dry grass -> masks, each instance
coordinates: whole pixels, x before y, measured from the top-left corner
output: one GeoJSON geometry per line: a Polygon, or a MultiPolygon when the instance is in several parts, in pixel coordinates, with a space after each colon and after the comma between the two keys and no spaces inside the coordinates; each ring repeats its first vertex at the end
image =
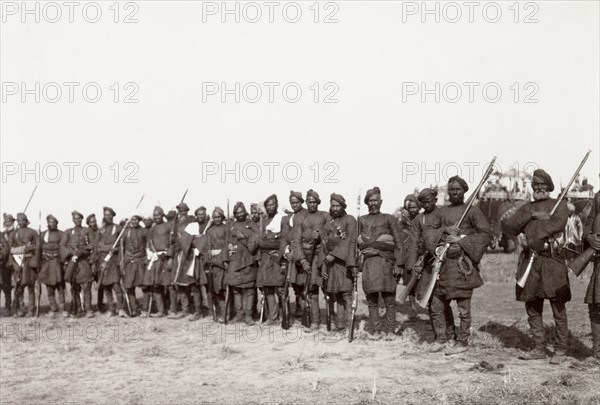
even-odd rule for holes
{"type": "MultiPolygon", "coordinates": [[[[399,332],[395,342],[371,341],[365,339],[367,308],[361,291],[358,313],[360,319],[355,341],[351,343],[325,331],[315,334],[304,333],[297,323],[285,335],[279,326],[249,330],[229,324],[226,330],[207,319],[192,323],[183,320],[94,318],[92,322],[77,320],[73,322],[3,318],[0,330],[0,402],[31,403],[125,403],[193,404],[202,402],[276,404],[308,403],[381,404],[600,404],[600,367],[578,362],[590,352],[591,340],[586,306],[582,302],[586,284],[583,280],[572,280],[573,300],[568,306],[570,335],[569,361],[557,367],[541,360],[523,363],[515,356],[532,347],[523,304],[514,300],[514,255],[497,255],[481,265],[486,284],[475,292],[473,299],[472,347],[469,352],[456,356],[426,352],[434,337],[426,314],[410,319],[407,304],[398,307],[399,332]],[[44,337],[54,337],[61,332],[61,337],[52,342],[44,337]]],[[[552,342],[554,332],[550,308],[546,306],[544,317],[548,339],[552,342]]]]}

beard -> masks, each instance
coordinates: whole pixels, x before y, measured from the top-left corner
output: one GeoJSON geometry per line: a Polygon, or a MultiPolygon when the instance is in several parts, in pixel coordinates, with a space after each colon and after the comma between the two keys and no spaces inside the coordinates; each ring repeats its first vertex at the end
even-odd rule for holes
{"type": "Polygon", "coordinates": [[[330,209],[330,215],[334,218],[338,218],[344,216],[346,214],[345,210],[341,209],[343,210],[335,211],[335,212],[330,209]]]}
{"type": "Polygon", "coordinates": [[[449,196],[449,202],[455,205],[459,205],[463,203],[464,201],[464,196],[460,196],[452,197],[454,196],[449,196]]]}
{"type": "Polygon", "coordinates": [[[550,198],[550,196],[549,192],[544,190],[539,190],[541,191],[534,191],[533,196],[534,200],[537,201],[541,201],[546,200],[550,198]]]}

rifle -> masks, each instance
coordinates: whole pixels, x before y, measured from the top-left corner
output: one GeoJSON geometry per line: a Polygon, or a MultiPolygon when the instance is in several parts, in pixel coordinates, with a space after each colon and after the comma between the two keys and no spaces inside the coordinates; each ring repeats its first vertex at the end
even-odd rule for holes
{"type": "MultiPolygon", "coordinates": [[[[562,191],[559,197],[556,201],[551,211],[550,212],[550,216],[552,216],[568,192],[588,158],[592,150],[588,150],[586,154],[572,177],[566,187],[562,191]]],[[[539,254],[532,249],[528,260],[528,264],[524,273],[521,278],[517,281],[517,285],[523,289],[533,267],[533,265],[539,254]]]]}
{"type": "Polygon", "coordinates": [[[33,190],[29,198],[23,211],[23,213],[26,213],[26,211],[36,191],[38,186],[36,185],[33,190]]]}
{"type": "Polygon", "coordinates": [[[283,289],[282,312],[282,329],[287,330],[289,329],[291,325],[289,311],[290,304],[289,301],[289,276],[293,262],[290,261],[286,267],[284,287],[283,289]]]}
{"type": "Polygon", "coordinates": [[[39,318],[40,304],[42,289],[41,283],[39,279],[39,273],[41,272],[42,262],[42,249],[43,241],[41,229],[41,209],[38,214],[39,224],[38,228],[39,240],[39,246],[37,254],[38,254],[38,263],[39,267],[38,276],[36,280],[37,292],[36,297],[36,301],[35,318],[39,318]]]}
{"type": "MultiPolygon", "coordinates": [[[[331,331],[332,308],[331,309],[332,303],[331,298],[327,290],[327,287],[325,284],[322,289],[325,297],[326,305],[326,325],[327,331],[331,331]]],[[[324,262],[321,268],[323,278],[323,282],[326,284],[328,277],[328,270],[327,266],[324,262]]]]}
{"type": "Polygon", "coordinates": [[[264,292],[260,289],[259,288],[260,295],[261,293],[260,305],[261,309],[260,310],[260,319],[259,317],[260,323],[264,323],[265,319],[266,321],[265,306],[265,296],[264,292]]]}
{"type": "MultiPolygon", "coordinates": [[[[446,258],[446,254],[451,245],[448,241],[436,248],[431,280],[428,285],[425,293],[421,300],[417,301],[419,305],[424,308],[426,307],[432,294],[442,266],[446,258]]],[[[492,172],[494,168],[494,164],[497,156],[494,156],[481,180],[467,201],[465,209],[457,222],[456,222],[455,227],[459,228],[466,217],[469,210],[475,201],[481,189],[492,172]]]]}
{"type": "MultiPolygon", "coordinates": [[[[357,285],[358,275],[353,277],[353,298],[351,312],[351,318],[348,339],[349,344],[354,338],[354,329],[356,313],[358,302],[358,292],[357,285]]],[[[357,200],[357,226],[356,243],[360,234],[359,225],[358,223],[360,216],[361,193],[359,188],[357,200]]],[[[356,244],[356,250],[357,261],[359,261],[359,257],[360,253],[358,249],[358,244],[356,244]]]]}
{"type": "MultiPolygon", "coordinates": [[[[109,262],[114,254],[113,252],[116,247],[119,243],[131,219],[131,217],[127,219],[127,220],[119,234],[117,238],[111,247],[111,248],[103,260],[100,266],[100,273],[97,284],[100,286],[102,283],[103,277],[109,262]]],[[[143,200],[145,195],[142,196],[136,207],[136,211],[141,204],[143,200]]]]}
{"type": "MultiPolygon", "coordinates": [[[[123,278],[125,274],[124,254],[124,250],[123,239],[121,239],[120,247],[119,252],[120,258],[119,263],[120,273],[119,283],[123,292],[129,315],[131,318],[134,314],[132,312],[130,301],[127,291],[123,285],[123,278]]],[[[124,229],[126,228],[128,224],[125,224],[124,229]]],[[[135,287],[134,290],[135,292],[135,287]]]]}
{"type": "MultiPolygon", "coordinates": [[[[591,246],[582,253],[576,258],[569,262],[567,266],[570,271],[577,277],[582,273],[590,262],[596,260],[599,254],[591,246]]],[[[596,237],[600,237],[600,233],[596,233],[596,237]]]]}
{"type": "MultiPolygon", "coordinates": [[[[179,216],[179,212],[177,210],[176,216],[173,222],[173,225],[170,232],[170,241],[173,246],[176,240],[176,229],[179,216]]],[[[178,260],[176,255],[173,254],[173,256],[177,261],[177,267],[174,282],[177,285],[178,278],[181,267],[181,263],[183,259],[183,252],[180,252],[178,260]]],[[[179,204],[183,203],[187,194],[189,189],[186,189],[179,204]]]]}
{"type": "Polygon", "coordinates": [[[311,297],[310,290],[312,264],[314,263],[316,252],[317,241],[313,240],[311,268],[306,274],[306,279],[304,287],[304,296],[305,304],[303,309],[302,320],[302,325],[309,328],[312,322],[311,315],[311,308],[310,301],[311,297]]]}
{"type": "MultiPolygon", "coordinates": [[[[158,268],[153,272],[151,291],[147,315],[147,318],[149,318],[152,311],[153,297],[155,289],[156,276],[156,272],[162,269],[162,261],[158,264],[158,268]]],[[[152,240],[149,240],[152,249],[156,254],[156,249],[152,240]]],[[[149,264],[150,270],[152,266],[152,261],[149,264]]]]}
{"type": "MultiPolygon", "coordinates": [[[[229,199],[227,199],[227,217],[225,221],[226,225],[226,234],[227,252],[227,256],[228,260],[233,247],[230,241],[230,229],[229,218],[230,214],[229,205],[229,199]]],[[[231,294],[229,285],[226,286],[225,300],[224,323],[227,324],[228,320],[228,313],[229,311],[231,294]]],[[[228,261],[225,269],[227,270],[228,266],[228,261]]]]}

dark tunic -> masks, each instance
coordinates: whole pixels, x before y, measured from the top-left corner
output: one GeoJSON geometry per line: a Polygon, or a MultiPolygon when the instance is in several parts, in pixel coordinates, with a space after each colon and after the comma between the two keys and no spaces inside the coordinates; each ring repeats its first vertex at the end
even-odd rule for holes
{"type": "MultiPolygon", "coordinates": [[[[600,252],[597,252],[592,275],[587,290],[584,302],[588,304],[600,304],[600,252]]],[[[592,209],[587,218],[584,230],[584,237],[591,233],[600,234],[600,192],[597,192],[594,197],[592,209]]]]}
{"type": "Polygon", "coordinates": [[[206,250],[207,264],[211,271],[213,288],[213,292],[218,294],[226,289],[225,282],[225,275],[227,264],[229,260],[228,255],[228,244],[226,238],[226,227],[223,223],[219,225],[213,225],[206,233],[207,238],[206,245],[206,250]]]}
{"type": "Polygon", "coordinates": [[[122,238],[123,250],[123,263],[124,267],[123,274],[123,284],[124,288],[131,288],[143,285],[144,273],[146,269],[146,252],[147,236],[148,230],[139,226],[134,228],[130,227],[126,229],[122,238]]]}
{"type": "Polygon", "coordinates": [[[353,288],[353,277],[350,267],[356,266],[356,257],[357,221],[353,216],[346,214],[337,218],[331,218],[326,227],[325,250],[325,255],[330,254],[335,258],[334,262],[327,266],[328,278],[326,288],[329,293],[351,292],[353,288]]]}
{"type": "Polygon", "coordinates": [[[397,283],[393,274],[394,266],[400,262],[401,252],[401,235],[397,219],[389,214],[379,213],[363,215],[359,219],[359,246],[362,242],[361,251],[364,259],[363,266],[363,274],[362,279],[363,289],[365,293],[383,292],[395,292],[397,283]]]}
{"type": "MultiPolygon", "coordinates": [[[[295,218],[292,233],[292,254],[295,261],[299,262],[305,258],[311,265],[311,278],[310,285],[322,286],[323,282],[321,272],[321,267],[325,258],[325,249],[324,238],[327,234],[326,227],[331,218],[327,212],[322,211],[318,211],[311,213],[307,210],[306,214],[299,218],[295,218]],[[320,240],[313,240],[313,231],[317,230],[321,236],[320,240]]],[[[302,284],[298,276],[298,267],[292,267],[292,271],[290,275],[290,279],[292,283],[302,284]]]]}
{"type": "MultiPolygon", "coordinates": [[[[472,297],[472,290],[484,284],[479,272],[479,264],[492,238],[491,228],[480,209],[473,205],[469,210],[460,227],[460,234],[462,238],[458,243],[462,250],[459,255],[447,254],[440,270],[438,285],[440,293],[445,299],[468,298],[472,297]]],[[[445,242],[444,228],[455,225],[465,210],[466,204],[444,206],[437,210],[431,228],[424,229],[424,236],[425,246],[430,255],[434,255],[436,247],[441,243],[445,242]]]]}
{"type": "Polygon", "coordinates": [[[432,212],[428,213],[420,213],[413,219],[414,229],[414,237],[408,247],[405,265],[407,269],[411,269],[420,258],[423,265],[423,271],[416,285],[416,293],[417,299],[421,299],[426,291],[432,275],[434,257],[426,250],[423,236],[426,229],[433,228],[435,222],[438,214],[436,206],[432,212]]]}
{"type": "Polygon", "coordinates": [[[285,273],[281,271],[281,265],[284,261],[283,256],[283,252],[281,248],[282,242],[284,223],[288,221],[288,217],[281,217],[276,216],[267,218],[264,222],[264,228],[257,240],[258,245],[260,249],[260,263],[258,271],[256,283],[258,287],[283,286],[285,282],[285,273]],[[274,219],[279,217],[279,226],[275,227],[279,231],[266,230],[274,219]]]}
{"type": "Polygon", "coordinates": [[[257,275],[257,263],[255,255],[258,249],[257,238],[255,233],[251,228],[250,221],[239,222],[235,220],[230,226],[231,243],[233,247],[229,260],[229,264],[226,276],[225,283],[231,286],[241,288],[250,288],[255,286],[257,275]],[[239,231],[244,237],[239,239],[236,235],[239,231]]]}
{"type": "Polygon", "coordinates": [[[150,260],[146,267],[143,280],[142,285],[147,286],[159,285],[164,286],[170,285],[171,281],[172,260],[167,256],[169,244],[170,226],[166,221],[160,224],[156,224],[149,229],[147,236],[147,248],[151,254],[156,252],[157,256],[156,260],[150,260]]]}
{"type": "Polygon", "coordinates": [[[87,234],[88,230],[82,227],[67,228],[63,233],[59,243],[60,247],[60,255],[61,259],[65,264],[65,281],[79,283],[84,283],[93,281],[94,276],[92,270],[89,260],[92,249],[89,238],[87,234]],[[77,257],[76,261],[72,261],[76,255],[77,257]]]}
{"type": "MultiPolygon", "coordinates": [[[[120,225],[115,224],[105,225],[100,229],[100,233],[98,239],[97,248],[100,266],[106,257],[111,251],[113,245],[122,229],[120,225]]],[[[118,244],[112,252],[113,253],[106,266],[104,274],[102,277],[102,285],[110,285],[119,283],[121,277],[119,267],[119,248],[118,244]]]]}
{"type": "Polygon", "coordinates": [[[8,285],[9,287],[12,283],[12,266],[9,261],[10,250],[9,245],[9,234],[14,231],[2,231],[0,234],[0,286],[8,285]]]}
{"type": "Polygon", "coordinates": [[[64,269],[60,255],[60,248],[59,244],[62,238],[63,232],[59,230],[52,231],[48,230],[42,232],[42,244],[41,248],[42,252],[42,263],[39,275],[39,279],[41,283],[52,286],[58,285],[64,281],[64,269]]]}
{"type": "Polygon", "coordinates": [[[30,228],[18,228],[9,235],[10,262],[13,268],[14,285],[16,285],[16,278],[19,277],[21,286],[34,286],[36,279],[36,274],[33,267],[37,267],[37,261],[35,256],[39,242],[37,232],[30,228]],[[20,266],[16,257],[23,254],[23,259],[20,266]]]}
{"type": "Polygon", "coordinates": [[[532,220],[532,211],[550,212],[556,202],[555,198],[541,201],[535,201],[521,206],[511,218],[506,219],[503,223],[503,228],[506,233],[515,236],[523,232],[527,238],[529,247],[523,250],[520,255],[517,273],[517,280],[521,277],[526,269],[531,249],[539,253],[523,289],[516,285],[516,292],[517,300],[526,302],[538,298],[570,301],[571,295],[568,274],[568,270],[565,263],[565,253],[559,249],[550,249],[546,241],[564,230],[569,214],[566,202],[563,200],[549,220],[532,220]]]}

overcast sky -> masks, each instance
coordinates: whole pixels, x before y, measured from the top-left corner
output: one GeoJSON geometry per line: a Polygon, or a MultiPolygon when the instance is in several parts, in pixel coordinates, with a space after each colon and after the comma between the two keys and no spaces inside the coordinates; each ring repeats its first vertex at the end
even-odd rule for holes
{"type": "MultiPolygon", "coordinates": [[[[559,1],[480,3],[471,11],[460,3],[439,2],[439,24],[434,14],[423,14],[422,2],[358,1],[274,3],[271,24],[266,4],[238,2],[240,23],[234,14],[222,14],[222,2],[146,1],[119,4],[118,17],[112,2],[98,2],[103,15],[93,24],[97,9],[80,2],[69,23],[69,8],[53,9],[39,3],[40,23],[35,22],[35,14],[23,14],[22,2],[2,2],[1,49],[2,102],[0,116],[2,175],[1,212],[21,212],[35,183],[36,161],[39,187],[27,213],[37,227],[37,213],[58,215],[61,229],[71,226],[70,210],[101,214],[102,206],[111,205],[121,218],[131,211],[144,192],[146,196],[141,208],[145,215],[159,202],[167,209],[177,204],[186,188],[189,207],[224,205],[227,199],[249,203],[276,193],[283,204],[292,189],[304,192],[313,187],[323,198],[322,209],[328,209],[328,195],[333,191],[344,194],[354,215],[358,190],[381,186],[385,212],[392,212],[414,188],[445,181],[459,170],[473,187],[494,154],[501,170],[544,167],[557,183],[566,183],[586,152],[593,152],[582,173],[599,189],[599,3],[595,1],[559,1]],[[235,82],[240,84],[239,103],[235,103],[235,82]],[[33,171],[22,180],[22,165],[33,171]],[[223,181],[222,164],[231,170],[223,181]],[[221,94],[222,82],[232,93],[221,94]],[[103,94],[93,103],[97,87],[103,94]],[[68,164],[75,169],[70,183],[68,164]],[[269,102],[269,88],[273,88],[273,102],[269,102]],[[75,90],[69,103],[69,86],[75,90]],[[87,85],[86,101],[81,90],[87,85]]],[[[435,11],[436,2],[426,3],[435,11]]]]}

